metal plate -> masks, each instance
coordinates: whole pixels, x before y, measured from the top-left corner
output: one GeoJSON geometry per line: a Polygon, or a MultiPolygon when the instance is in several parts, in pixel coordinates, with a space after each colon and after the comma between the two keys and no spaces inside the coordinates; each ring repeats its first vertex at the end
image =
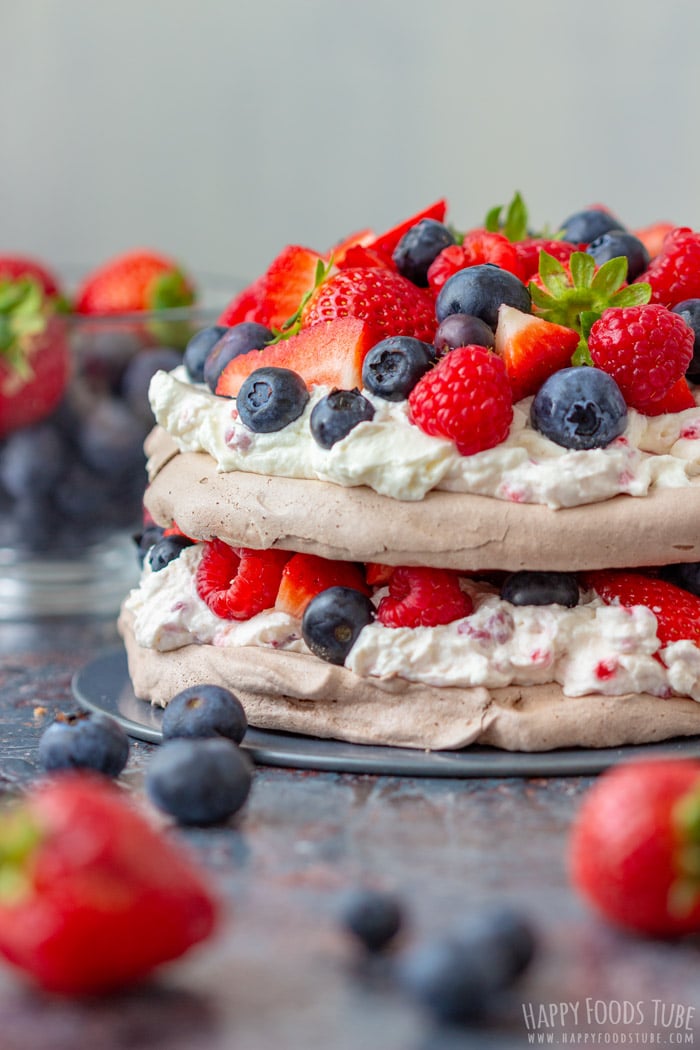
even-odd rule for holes
{"type": "MultiPolygon", "coordinates": [[[[246,736],[244,746],[256,763],[291,768],[392,775],[465,778],[478,777],[593,775],[624,760],[652,756],[700,757],[700,738],[693,738],[632,747],[593,749],[574,748],[532,753],[510,752],[474,745],[460,751],[430,751],[357,744],[250,728],[246,736]]],[[[72,682],[74,696],[82,707],[111,715],[135,738],[154,743],[162,742],[161,723],[163,711],[136,697],[130,682],[125,651],[119,648],[105,651],[76,673],[72,682]]]]}

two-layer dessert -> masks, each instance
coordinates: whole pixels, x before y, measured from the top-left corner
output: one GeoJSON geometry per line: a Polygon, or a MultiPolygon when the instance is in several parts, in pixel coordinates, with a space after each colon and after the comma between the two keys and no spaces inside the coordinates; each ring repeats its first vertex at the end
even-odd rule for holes
{"type": "Polygon", "coordinates": [[[693,345],[700,318],[700,235],[683,227],[631,232],[602,207],[575,214],[551,240],[528,235],[521,199],[490,213],[484,226],[459,235],[446,222],[443,201],[379,236],[363,230],[325,256],[295,245],[284,249],[265,273],[231,302],[216,328],[203,331],[188,346],[182,367],[155,375],[149,392],[158,427],[149,438],[149,515],[142,581],[125,602],[120,622],[136,694],[163,706],[180,688],[202,681],[224,682],[242,699],[252,725],[350,740],[427,748],[457,748],[476,742],[523,750],[645,742],[700,732],[700,414],[693,381],[700,372],[693,345]]]}

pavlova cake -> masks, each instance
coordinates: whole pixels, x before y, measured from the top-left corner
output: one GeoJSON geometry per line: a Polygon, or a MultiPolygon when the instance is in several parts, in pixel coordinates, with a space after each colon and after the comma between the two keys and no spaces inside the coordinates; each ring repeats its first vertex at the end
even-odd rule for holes
{"type": "Polygon", "coordinates": [[[324,255],[300,246],[287,246],[260,277],[233,300],[216,326],[197,334],[177,369],[154,376],[149,396],[158,425],[148,439],[149,479],[142,579],[125,601],[120,621],[136,695],[161,706],[188,684],[225,683],[239,696],[253,725],[352,741],[424,748],[460,748],[476,742],[519,751],[648,742],[700,733],[700,414],[694,381],[700,377],[694,337],[700,322],[700,233],[665,223],[632,233],[602,206],[575,213],[550,238],[529,234],[522,199],[517,195],[508,207],[491,210],[483,226],[461,233],[448,223],[443,200],[381,235],[362,230],[324,255]]]}

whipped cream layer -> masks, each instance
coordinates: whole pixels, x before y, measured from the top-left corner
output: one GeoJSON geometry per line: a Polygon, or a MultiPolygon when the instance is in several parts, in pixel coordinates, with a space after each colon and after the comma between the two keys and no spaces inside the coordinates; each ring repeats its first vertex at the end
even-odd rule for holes
{"type": "MultiPolygon", "coordinates": [[[[568,697],[646,693],[661,697],[677,694],[700,701],[700,650],[690,642],[680,641],[660,650],[654,614],[644,606],[627,609],[592,598],[571,609],[560,606],[514,606],[500,599],[489,586],[464,580],[463,585],[475,604],[473,614],[447,625],[430,628],[388,628],[376,621],[362,630],[346,661],[346,668],[363,678],[387,680],[397,678],[433,686],[486,687],[558,683],[568,697]]],[[[134,637],[140,647],[168,652],[194,643],[224,647],[259,646],[308,654],[298,620],[278,610],[268,610],[246,621],[227,621],[214,615],[196,593],[195,575],[203,547],[197,545],[185,549],[181,555],[155,574],[146,566],[140,586],[130,593],[124,608],[133,615],[134,637]]]]}
{"type": "Polygon", "coordinates": [[[642,497],[655,487],[681,488],[700,472],[700,407],[657,417],[647,417],[630,409],[626,432],[604,449],[573,451],[561,447],[532,429],[528,422],[530,398],[516,404],[508,438],[498,446],[470,456],[461,456],[451,441],[425,434],[409,420],[407,401],[391,403],[362,391],[375,408],[374,419],[362,422],[330,449],[321,448],[310,433],[309,418],[314,405],[327,393],[329,388],[315,387],[303,415],[282,430],[267,434],[251,432],[239,419],[235,399],[217,397],[205,387],[190,383],[182,366],[171,373],[159,372],[151,380],[150,399],[157,422],[171,435],[181,452],[208,452],[222,472],[238,471],[324,481],[344,486],[368,486],[376,492],[399,500],[418,501],[431,489],[478,494],[521,503],[541,503],[554,509],[603,501],[621,493],[642,497]]]}

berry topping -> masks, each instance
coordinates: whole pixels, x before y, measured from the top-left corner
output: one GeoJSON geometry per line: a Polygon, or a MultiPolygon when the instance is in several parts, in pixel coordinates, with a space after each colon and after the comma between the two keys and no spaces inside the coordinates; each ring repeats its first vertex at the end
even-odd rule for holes
{"type": "Polygon", "coordinates": [[[384,339],[375,345],[369,352],[363,361],[362,379],[364,387],[374,394],[388,401],[400,401],[406,399],[417,382],[433,365],[433,347],[425,342],[406,336],[396,336],[384,339]]]}
{"type": "Polygon", "coordinates": [[[464,269],[482,264],[491,264],[511,273],[522,280],[524,273],[514,245],[502,234],[479,229],[465,234],[461,244],[446,247],[429,267],[427,281],[434,293],[439,292],[451,276],[464,269]]]}
{"type": "Polygon", "coordinates": [[[552,240],[541,238],[528,238],[513,245],[520,263],[523,281],[528,281],[539,273],[540,255],[542,251],[562,263],[568,263],[572,254],[580,249],[580,245],[566,241],[552,240]]]}
{"type": "Polygon", "coordinates": [[[664,240],[661,252],[653,258],[648,268],[641,274],[639,279],[648,283],[652,288],[651,303],[658,303],[671,307],[684,300],[700,297],[700,234],[684,227],[680,227],[671,231],[664,240]]]}
{"type": "Polygon", "coordinates": [[[679,302],[672,308],[672,312],[678,314],[692,330],[694,338],[693,345],[693,356],[687,369],[686,374],[687,378],[694,382],[700,382],[700,298],[694,298],[679,302]]]}
{"type": "Polygon", "coordinates": [[[632,282],[646,269],[650,262],[649,254],[644,244],[635,235],[616,229],[602,234],[594,239],[585,250],[594,258],[597,267],[614,258],[625,257],[628,262],[627,279],[632,282]]]}
{"type": "Polygon", "coordinates": [[[319,265],[323,265],[323,259],[319,254],[306,248],[292,245],[285,247],[270,265],[267,271],[234,297],[219,317],[219,324],[230,326],[246,321],[256,322],[270,328],[280,329],[299,307],[299,303],[314,285],[318,273],[319,265]]]}
{"type": "Polygon", "coordinates": [[[185,348],[183,356],[183,363],[187,374],[191,382],[204,383],[204,365],[208,355],[215,345],[229,329],[223,325],[213,325],[198,331],[189,340],[185,348]]]}
{"type": "Polygon", "coordinates": [[[384,626],[393,628],[400,627],[432,627],[451,622],[469,615],[473,609],[471,598],[461,590],[458,576],[451,571],[432,568],[400,566],[395,569],[389,581],[389,594],[381,599],[376,616],[384,626]]]}
{"type": "Polygon", "coordinates": [[[284,567],[278,593],[275,603],[275,607],[301,620],[308,603],[319,593],[332,587],[352,588],[365,594],[369,593],[362,571],[355,563],[331,560],[309,554],[299,553],[292,556],[284,567]]]}
{"type": "Polygon", "coordinates": [[[303,412],[309,399],[309,394],[303,378],[292,370],[278,367],[261,367],[252,372],[243,382],[236,398],[236,407],[241,420],[250,430],[260,433],[267,433],[279,431],[299,417],[303,412]]]}
{"type": "Polygon", "coordinates": [[[177,738],[224,737],[238,744],[244,739],[248,723],[243,705],[231,691],[216,684],[203,683],[183,689],[172,698],[163,712],[162,733],[164,740],[177,738]]]}
{"type": "Polygon", "coordinates": [[[568,217],[562,224],[559,231],[563,240],[578,244],[589,244],[604,233],[613,230],[625,230],[618,219],[605,209],[597,207],[583,210],[575,213],[568,217]]]}
{"type": "Polygon", "coordinates": [[[281,579],[283,567],[290,556],[288,552],[275,549],[259,551],[246,548],[233,548],[220,539],[213,539],[205,543],[196,576],[196,587],[198,595],[209,607],[214,614],[224,619],[246,620],[259,613],[274,606],[281,579]]]}
{"type": "Polygon", "coordinates": [[[426,433],[443,437],[453,441],[461,455],[470,455],[497,445],[507,437],[513,416],[512,395],[504,364],[498,356],[483,347],[469,346],[456,348],[449,353],[417,383],[409,397],[410,415],[413,422],[426,433]]]}
{"type": "Polygon", "coordinates": [[[69,769],[87,769],[112,777],[117,777],[127,764],[129,753],[129,740],[125,731],[116,720],[100,713],[83,712],[68,716],[60,715],[44,732],[39,740],[38,757],[41,768],[48,772],[69,769]]]}
{"type": "Polygon", "coordinates": [[[153,572],[161,571],[172,561],[178,558],[184,549],[194,543],[191,539],[182,535],[164,535],[151,546],[148,557],[149,563],[153,572]]]}
{"type": "Polygon", "coordinates": [[[342,665],[362,629],[375,619],[375,610],[369,598],[359,590],[345,586],[333,586],[316,595],[307,605],[302,621],[302,637],[313,654],[332,664],[342,665]]]}
{"type": "Polygon", "coordinates": [[[365,355],[377,341],[371,327],[363,321],[349,317],[334,321],[322,323],[301,331],[285,340],[238,357],[229,363],[222,373],[216,388],[216,394],[232,397],[236,396],[244,380],[257,368],[267,366],[291,369],[303,377],[308,387],[323,385],[345,389],[362,386],[362,365],[365,355]]]}
{"type": "Polygon", "coordinates": [[[302,323],[305,328],[321,322],[351,317],[367,322],[374,335],[373,344],[387,336],[404,335],[431,342],[435,331],[434,303],[430,295],[399,274],[391,270],[358,267],[341,271],[325,280],[311,297],[302,311],[302,323]]]}
{"type": "Polygon", "coordinates": [[[375,411],[371,403],[356,388],[352,390],[334,390],[317,402],[311,413],[309,423],[312,435],[319,446],[328,449],[348,435],[359,423],[370,420],[374,417],[375,411]]]}
{"type": "Polygon", "coordinates": [[[657,633],[662,647],[686,638],[700,645],[700,598],[665,580],[646,576],[636,572],[621,570],[601,570],[585,573],[584,582],[607,604],[616,604],[624,607],[645,606],[653,612],[657,620],[657,633]]]}
{"type": "Polygon", "coordinates": [[[609,308],[591,327],[588,343],[591,358],[598,367],[614,377],[628,405],[636,408],[662,398],[685,373],[693,354],[693,332],[681,317],[660,305],[642,305],[623,308],[609,308]]]}
{"type": "Polygon", "coordinates": [[[568,366],[579,343],[579,334],[571,329],[518,310],[504,304],[499,310],[495,339],[495,349],[504,362],[513,393],[514,402],[536,393],[547,378],[557,371],[568,366]]]}
{"type": "Polygon", "coordinates": [[[438,356],[443,356],[445,352],[460,346],[476,345],[492,349],[495,343],[494,331],[481,319],[471,315],[456,313],[447,316],[439,325],[434,338],[433,344],[438,356]]]}
{"type": "Polygon", "coordinates": [[[392,255],[393,262],[398,272],[420,287],[428,287],[428,268],[443,249],[455,243],[454,236],[444,224],[433,219],[422,219],[403,235],[392,255]]]}
{"type": "Polygon", "coordinates": [[[643,243],[649,255],[650,259],[654,259],[657,255],[661,253],[665,239],[676,227],[675,223],[662,221],[633,231],[634,235],[643,243]]]}
{"type": "Polygon", "coordinates": [[[232,740],[210,737],[206,738],[182,738],[167,741],[150,760],[146,773],[145,785],[148,796],[155,805],[183,825],[206,826],[222,823],[240,810],[249,795],[252,779],[250,761],[232,740]]]}
{"type": "Polygon", "coordinates": [[[551,572],[522,570],[511,574],[504,580],[500,592],[500,597],[514,605],[521,606],[531,605],[535,606],[556,604],[567,607],[575,607],[579,601],[579,587],[575,574],[564,572],[551,572]]]}
{"type": "Polygon", "coordinates": [[[104,314],[137,312],[173,308],[190,305],[195,299],[194,287],[173,260],[151,251],[137,249],[130,251],[110,260],[87,276],[76,293],[75,308],[77,312],[85,314],[104,314]]]}
{"type": "Polygon", "coordinates": [[[405,235],[423,219],[431,219],[441,223],[445,220],[447,209],[447,203],[445,199],[440,199],[431,205],[398,224],[371,240],[365,245],[379,255],[390,259],[398,244],[405,235]]]}
{"type": "Polygon", "coordinates": [[[347,892],[341,901],[338,910],[339,920],[343,928],[355,938],[368,952],[379,952],[388,946],[395,938],[403,923],[403,909],[401,903],[394,894],[370,889],[360,888],[347,892]]]}
{"type": "Polygon", "coordinates": [[[274,339],[274,333],[266,326],[253,322],[241,322],[229,328],[224,328],[222,335],[211,348],[206,357],[203,368],[203,380],[212,392],[216,392],[218,381],[224,369],[230,361],[248,353],[261,350],[274,339]]]}
{"type": "Polygon", "coordinates": [[[683,411],[687,409],[696,407],[695,398],[686,378],[682,376],[669,390],[664,396],[650,403],[640,403],[637,407],[638,411],[649,416],[656,416],[668,413],[674,413],[683,411]]]}
{"type": "Polygon", "coordinates": [[[573,449],[603,448],[622,433],[627,425],[627,408],[621,392],[612,376],[598,369],[585,366],[574,366],[555,373],[544,383],[533,399],[530,412],[530,422],[533,428],[563,447],[573,449]]]}
{"type": "Polygon", "coordinates": [[[522,281],[511,273],[491,264],[470,266],[457,272],[446,281],[437,298],[435,307],[438,323],[451,314],[458,313],[477,316],[495,330],[499,308],[504,302],[524,312],[530,312],[531,306],[530,294],[522,281]]]}

